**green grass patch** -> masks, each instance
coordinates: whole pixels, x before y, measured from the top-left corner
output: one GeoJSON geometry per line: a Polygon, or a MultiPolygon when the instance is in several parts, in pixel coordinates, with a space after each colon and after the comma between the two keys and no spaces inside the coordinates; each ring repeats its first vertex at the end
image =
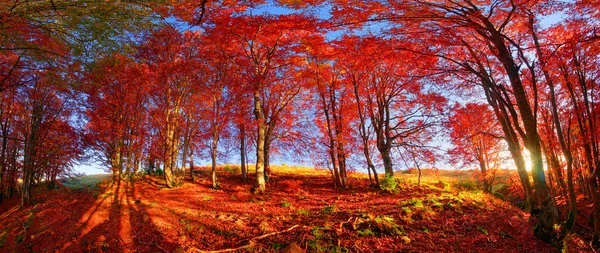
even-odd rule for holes
{"type": "Polygon", "coordinates": [[[61,184],[70,189],[78,190],[89,189],[93,189],[97,187],[99,183],[106,180],[110,180],[111,176],[110,174],[100,174],[96,175],[88,175],[79,177],[69,178],[61,180],[61,184]]]}
{"type": "Polygon", "coordinates": [[[338,208],[333,204],[327,206],[322,209],[321,208],[321,213],[324,214],[330,214],[338,211],[338,208]]]}

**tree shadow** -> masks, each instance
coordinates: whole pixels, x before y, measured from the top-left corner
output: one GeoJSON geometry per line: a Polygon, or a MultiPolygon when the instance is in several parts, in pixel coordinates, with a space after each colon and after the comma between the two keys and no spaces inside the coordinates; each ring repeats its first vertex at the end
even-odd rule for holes
{"type": "MultiPolygon", "coordinates": [[[[140,192],[136,187],[136,182],[133,180],[129,182],[125,195],[126,199],[125,201],[129,207],[130,211],[128,216],[130,225],[134,230],[131,231],[132,247],[136,252],[151,252],[160,251],[171,252],[175,250],[179,245],[168,240],[160,231],[153,221],[153,219],[146,206],[141,199],[148,192],[140,192]]],[[[156,187],[155,191],[159,189],[158,186],[149,183],[152,187],[156,187]]]]}

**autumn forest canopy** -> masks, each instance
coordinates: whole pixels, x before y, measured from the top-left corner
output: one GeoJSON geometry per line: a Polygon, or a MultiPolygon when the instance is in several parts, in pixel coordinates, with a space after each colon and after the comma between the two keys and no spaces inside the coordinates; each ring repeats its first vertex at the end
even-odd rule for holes
{"type": "Polygon", "coordinates": [[[358,171],[367,173],[370,187],[389,192],[400,170],[418,170],[420,183],[421,170],[438,166],[472,170],[480,189],[494,199],[501,171],[514,175],[510,189],[535,222],[534,235],[556,246],[577,227],[577,219],[590,220],[585,225],[596,248],[600,245],[600,4],[589,0],[563,1],[514,0],[510,1],[359,1],[337,0],[280,1],[238,0],[222,1],[204,0],[62,1],[0,0],[0,201],[19,198],[23,207],[35,203],[37,187],[56,188],[61,179],[73,175],[76,164],[95,162],[103,165],[112,175],[112,182],[132,180],[142,174],[155,175],[166,188],[177,188],[188,178],[201,177],[207,172],[213,189],[221,188],[219,165],[235,159],[239,166],[238,178],[259,195],[271,191],[269,182],[278,173],[271,168],[276,159],[327,169],[331,189],[344,190],[352,187],[349,174],[358,171]],[[199,166],[198,161],[210,161],[211,166],[199,166]]]}

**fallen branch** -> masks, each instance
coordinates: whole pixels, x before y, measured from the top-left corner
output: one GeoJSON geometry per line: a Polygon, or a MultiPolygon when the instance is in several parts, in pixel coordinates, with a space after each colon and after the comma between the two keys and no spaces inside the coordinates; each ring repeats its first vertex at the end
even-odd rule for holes
{"type": "Polygon", "coordinates": [[[332,205],[330,204],[324,200],[318,198],[312,197],[308,195],[305,195],[305,197],[311,199],[320,201],[324,203],[329,206],[332,205]]]}
{"type": "Polygon", "coordinates": [[[339,228],[339,230],[340,234],[343,230],[343,225],[349,223],[350,223],[350,221],[354,218],[356,217],[351,217],[345,222],[341,222],[339,228]]]}
{"type": "Polygon", "coordinates": [[[292,230],[299,227],[299,225],[295,225],[285,230],[270,233],[254,237],[248,240],[248,244],[244,245],[234,248],[230,248],[221,250],[207,251],[196,249],[197,248],[190,249],[186,252],[210,253],[218,253],[231,252],[238,251],[251,247],[257,242],[254,241],[261,239],[271,236],[291,231],[292,230]]]}

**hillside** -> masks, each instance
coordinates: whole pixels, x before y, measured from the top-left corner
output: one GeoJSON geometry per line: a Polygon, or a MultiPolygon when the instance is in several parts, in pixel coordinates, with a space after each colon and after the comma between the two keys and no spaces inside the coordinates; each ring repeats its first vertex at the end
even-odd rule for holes
{"type": "MultiPolygon", "coordinates": [[[[533,229],[528,214],[500,199],[471,188],[458,178],[464,178],[467,172],[443,172],[436,175],[425,174],[420,187],[415,183],[413,174],[398,174],[398,185],[394,191],[384,191],[370,188],[364,174],[351,174],[350,188],[346,190],[333,190],[328,171],[294,167],[281,167],[276,169],[275,177],[269,182],[269,191],[263,195],[250,194],[250,184],[240,183],[237,173],[220,171],[221,190],[212,190],[209,178],[202,177],[193,182],[189,178],[179,187],[172,189],[163,188],[161,180],[153,175],[119,183],[105,180],[90,188],[83,184],[40,193],[36,204],[27,208],[19,208],[15,202],[2,204],[0,229],[4,231],[0,240],[2,252],[198,252],[237,249],[241,252],[279,252],[292,243],[309,252],[557,252],[553,247],[533,237],[533,229]]],[[[95,180],[107,179],[97,176],[95,180]]]]}

